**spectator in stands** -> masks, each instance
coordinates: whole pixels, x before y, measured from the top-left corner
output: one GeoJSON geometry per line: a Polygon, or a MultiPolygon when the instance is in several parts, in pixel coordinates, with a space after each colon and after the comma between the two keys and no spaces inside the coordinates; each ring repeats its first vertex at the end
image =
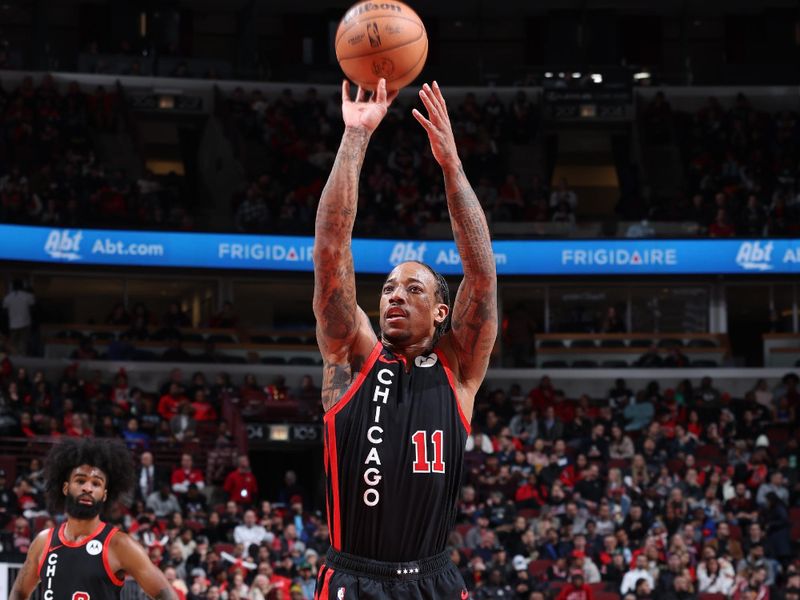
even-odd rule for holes
{"type": "Polygon", "coordinates": [[[140,464],[137,474],[137,485],[136,489],[137,495],[140,499],[145,500],[153,493],[159,489],[166,480],[165,474],[161,468],[155,466],[152,452],[148,451],[143,451],[139,458],[140,464]]]}
{"type": "Polygon", "coordinates": [[[574,214],[576,212],[578,199],[574,191],[570,190],[566,178],[562,178],[560,181],[558,186],[551,194],[549,202],[551,209],[556,209],[563,203],[566,211],[570,214],[574,214]]]}
{"type": "Polygon", "coordinates": [[[161,396],[158,403],[158,407],[157,411],[161,418],[169,422],[172,418],[178,414],[180,406],[188,403],[188,398],[184,395],[183,386],[173,379],[169,385],[169,392],[161,396]]]}
{"type": "Polygon", "coordinates": [[[689,359],[682,351],[680,347],[676,346],[669,347],[668,356],[663,360],[663,366],[669,368],[683,368],[689,366],[689,359]]]}
{"type": "Polygon", "coordinates": [[[213,328],[225,328],[232,329],[237,327],[238,321],[238,317],[235,312],[232,302],[228,301],[225,301],[220,311],[210,318],[209,326],[213,328]]]}
{"type": "Polygon", "coordinates": [[[573,569],[570,574],[569,582],[561,588],[556,600],[593,600],[594,597],[592,589],[585,583],[583,571],[580,569],[573,569]]]}
{"type": "Polygon", "coordinates": [[[193,484],[198,490],[202,490],[206,487],[203,475],[201,471],[193,466],[193,459],[191,454],[184,452],[181,456],[181,466],[173,470],[171,477],[171,483],[172,491],[179,496],[187,493],[190,485],[193,484]]]}
{"type": "Polygon", "coordinates": [[[258,487],[256,479],[251,471],[249,459],[247,455],[241,455],[237,460],[238,465],[237,469],[228,474],[225,480],[223,488],[228,494],[229,498],[236,503],[245,506],[249,506],[254,503],[258,493],[258,487]]]}
{"type": "Polygon", "coordinates": [[[631,592],[636,593],[640,580],[644,580],[651,590],[654,586],[654,579],[648,568],[647,558],[643,553],[637,556],[634,567],[624,575],[620,589],[620,593],[624,595],[631,592]]]}
{"type": "Polygon", "coordinates": [[[3,308],[7,313],[9,332],[9,351],[13,354],[28,355],[32,323],[32,310],[36,302],[34,294],[24,288],[22,279],[13,279],[11,289],[3,299],[3,308]]]}
{"type": "Polygon", "coordinates": [[[161,519],[165,518],[174,513],[180,513],[181,509],[176,496],[171,493],[169,483],[163,482],[157,491],[152,492],[146,499],[146,504],[147,508],[153,511],[157,518],[161,519]]]}
{"type": "Polygon", "coordinates": [[[194,408],[187,402],[181,404],[177,415],[173,416],[170,420],[169,424],[169,428],[173,437],[180,442],[196,439],[197,422],[194,418],[194,408]]]}
{"type": "Polygon", "coordinates": [[[105,321],[106,325],[127,326],[131,324],[131,318],[122,302],[117,302],[112,309],[105,321]]]}
{"type": "Polygon", "coordinates": [[[636,361],[636,366],[643,368],[655,368],[663,366],[663,360],[660,356],[658,346],[654,344],[636,361]]]}
{"type": "Polygon", "coordinates": [[[627,422],[625,427],[625,431],[639,431],[645,428],[650,422],[654,415],[654,407],[652,402],[646,398],[644,392],[639,392],[634,401],[627,405],[623,412],[624,417],[627,422]]]}
{"type": "Polygon", "coordinates": [[[602,333],[616,333],[625,332],[627,329],[623,321],[618,314],[616,307],[612,306],[609,306],[604,317],[603,318],[598,329],[602,333]]]}
{"type": "Polygon", "coordinates": [[[539,424],[539,435],[546,441],[555,441],[563,438],[564,432],[564,425],[562,421],[556,417],[554,406],[550,405],[545,408],[543,416],[539,424]]]}
{"type": "Polygon", "coordinates": [[[265,541],[271,545],[275,537],[272,533],[268,532],[263,526],[257,523],[256,514],[254,510],[245,510],[243,517],[244,522],[234,528],[233,537],[235,543],[244,545],[246,553],[253,555],[255,548],[265,541]]]}
{"type": "Polygon", "coordinates": [[[76,360],[96,360],[99,358],[99,354],[93,345],[93,340],[89,337],[83,337],[80,341],[79,346],[70,356],[71,359],[76,360]]]}
{"type": "Polygon", "coordinates": [[[522,410],[511,419],[509,427],[512,436],[521,440],[524,445],[532,445],[538,436],[538,429],[539,425],[536,412],[532,410],[529,406],[525,406],[522,410]]]}
{"type": "Polygon", "coordinates": [[[128,448],[135,451],[139,450],[139,451],[148,449],[150,444],[150,436],[145,432],[140,430],[138,419],[132,417],[128,422],[126,428],[122,433],[124,439],[128,448]]]}

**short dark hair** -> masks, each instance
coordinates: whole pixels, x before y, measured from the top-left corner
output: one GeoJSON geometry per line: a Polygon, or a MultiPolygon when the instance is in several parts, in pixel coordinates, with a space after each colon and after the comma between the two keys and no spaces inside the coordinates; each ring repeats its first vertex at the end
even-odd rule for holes
{"type": "MultiPolygon", "coordinates": [[[[437,299],[442,303],[446,304],[449,310],[451,307],[449,286],[444,276],[429,265],[420,261],[413,261],[425,267],[435,278],[437,285],[435,292],[437,299]]],[[[450,327],[450,312],[448,309],[448,316],[436,328],[435,340],[437,340],[449,331],[450,327]]]]}
{"type": "Polygon", "coordinates": [[[130,451],[120,440],[90,439],[67,439],[54,445],[44,462],[45,494],[48,506],[52,511],[60,513],[64,512],[66,498],[63,492],[63,483],[69,480],[72,470],[84,464],[99,468],[106,476],[106,490],[107,494],[104,511],[108,511],[119,498],[132,490],[135,483],[135,469],[130,451]]]}

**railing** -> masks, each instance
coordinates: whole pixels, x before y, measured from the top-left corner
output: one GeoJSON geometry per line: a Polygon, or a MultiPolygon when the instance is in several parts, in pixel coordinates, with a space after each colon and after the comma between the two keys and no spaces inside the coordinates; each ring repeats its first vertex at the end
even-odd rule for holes
{"type": "MultiPolygon", "coordinates": [[[[11,589],[22,566],[22,562],[0,562],[0,598],[8,598],[11,589]]],[[[122,600],[148,600],[148,596],[144,592],[135,580],[127,578],[122,588],[120,598],[122,600]]],[[[44,595],[41,583],[33,592],[30,596],[28,600],[43,600],[44,595]]]]}

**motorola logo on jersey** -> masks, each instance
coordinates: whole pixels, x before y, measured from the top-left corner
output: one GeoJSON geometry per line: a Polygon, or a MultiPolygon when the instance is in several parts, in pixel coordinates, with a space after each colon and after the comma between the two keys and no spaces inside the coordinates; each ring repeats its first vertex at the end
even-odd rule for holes
{"type": "Polygon", "coordinates": [[[86,548],[87,553],[93,556],[95,556],[101,553],[103,548],[102,543],[98,540],[92,540],[87,543],[86,548]]]}
{"type": "Polygon", "coordinates": [[[422,355],[415,357],[415,366],[423,368],[428,368],[432,367],[436,364],[438,360],[438,356],[434,353],[427,356],[422,355]]]}
{"type": "Polygon", "coordinates": [[[376,487],[382,479],[380,468],[381,464],[379,448],[383,441],[383,429],[381,425],[381,408],[387,404],[390,388],[393,383],[394,373],[389,369],[383,368],[378,371],[377,378],[379,385],[375,386],[372,398],[374,404],[373,423],[367,430],[366,437],[371,446],[364,463],[367,467],[363,475],[364,481],[368,487],[364,492],[363,497],[364,504],[370,507],[376,506],[380,500],[380,493],[376,487]]]}

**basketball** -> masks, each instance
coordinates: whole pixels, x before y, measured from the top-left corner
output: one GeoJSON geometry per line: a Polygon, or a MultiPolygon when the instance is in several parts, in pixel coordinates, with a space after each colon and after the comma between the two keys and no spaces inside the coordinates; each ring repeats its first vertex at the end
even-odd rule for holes
{"type": "Polygon", "coordinates": [[[346,76],[364,89],[374,90],[380,78],[386,78],[387,90],[397,90],[411,83],[419,74],[424,66],[428,49],[428,41],[425,27],[418,15],[408,6],[401,2],[375,2],[367,1],[354,4],[343,17],[336,32],[335,45],[337,59],[346,76]]]}

